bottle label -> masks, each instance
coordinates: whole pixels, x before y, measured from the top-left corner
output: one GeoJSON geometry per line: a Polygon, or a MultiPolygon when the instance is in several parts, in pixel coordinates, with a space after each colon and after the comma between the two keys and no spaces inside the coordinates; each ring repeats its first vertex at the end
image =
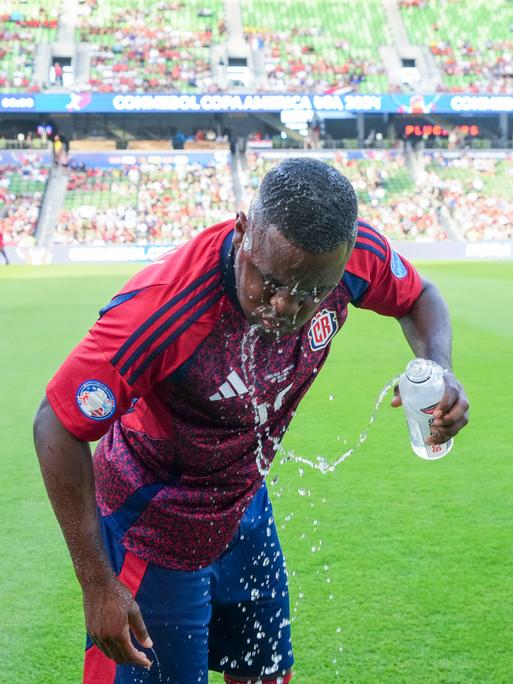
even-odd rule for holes
{"type": "MultiPolygon", "coordinates": [[[[425,413],[432,416],[428,420],[428,424],[429,436],[433,436],[434,433],[432,427],[435,420],[433,414],[436,403],[434,406],[421,410],[425,413]]],[[[430,448],[432,452],[436,452],[441,450],[441,445],[434,445],[428,446],[426,443],[426,447],[429,451],[430,448]]]]}
{"type": "Polygon", "coordinates": [[[417,421],[411,417],[407,417],[407,422],[410,434],[411,443],[420,446],[424,444],[424,439],[421,428],[417,421]]]}
{"type": "Polygon", "coordinates": [[[409,428],[412,448],[416,455],[427,460],[432,460],[440,458],[449,452],[452,446],[452,440],[442,444],[426,444],[426,441],[437,433],[434,414],[444,393],[443,370],[434,362],[423,359],[415,359],[408,364],[406,371],[400,378],[399,387],[409,428]]]}

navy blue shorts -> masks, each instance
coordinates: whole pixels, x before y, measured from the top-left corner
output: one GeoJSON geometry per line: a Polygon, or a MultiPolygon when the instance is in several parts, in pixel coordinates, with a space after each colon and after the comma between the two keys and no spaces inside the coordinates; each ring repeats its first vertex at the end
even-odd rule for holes
{"type": "Polygon", "coordinates": [[[103,518],[103,532],[106,549],[116,574],[134,593],[153,643],[153,649],[137,648],[146,652],[153,664],[149,671],[137,666],[116,664],[105,656],[88,638],[85,657],[84,684],[130,684],[167,682],[171,684],[208,684],[208,669],[253,679],[283,675],[293,665],[287,575],[267,490],[264,485],[256,494],[241,522],[238,531],[226,552],[211,565],[196,571],[174,571],[146,563],[125,550],[103,518]]]}

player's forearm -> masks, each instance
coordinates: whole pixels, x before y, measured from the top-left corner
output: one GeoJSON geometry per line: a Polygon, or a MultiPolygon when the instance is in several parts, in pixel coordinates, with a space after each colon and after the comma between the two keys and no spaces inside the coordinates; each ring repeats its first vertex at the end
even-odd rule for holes
{"type": "Polygon", "coordinates": [[[34,441],[47,492],[64,535],[72,560],[77,577],[84,589],[92,584],[107,581],[113,576],[106,557],[100,533],[94,493],[94,478],[89,445],[77,439],[66,430],[45,398],[37,414],[34,423],[34,441]]]}
{"type": "Polygon", "coordinates": [[[416,357],[420,357],[433,360],[444,368],[451,368],[452,348],[452,328],[448,309],[438,289],[428,281],[424,280],[424,289],[408,314],[399,320],[404,335],[416,357]]]}

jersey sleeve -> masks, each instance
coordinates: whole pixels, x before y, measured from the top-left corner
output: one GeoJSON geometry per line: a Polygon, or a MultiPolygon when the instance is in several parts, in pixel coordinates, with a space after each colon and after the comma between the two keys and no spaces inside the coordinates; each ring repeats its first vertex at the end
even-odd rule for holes
{"type": "Polygon", "coordinates": [[[420,275],[412,264],[396,252],[385,237],[369,224],[359,221],[357,239],[342,279],[351,294],[351,302],[358,307],[372,310],[380,314],[399,318],[407,314],[422,292],[422,281],[420,275]]]}
{"type": "Polygon", "coordinates": [[[200,271],[184,280],[179,278],[172,284],[155,284],[125,290],[100,311],[100,317],[86,336],[70,354],[47,387],[47,398],[60,420],[71,433],[83,441],[93,441],[101,437],[113,422],[129,409],[134,400],[148,394],[156,383],[165,379],[183,364],[212,330],[221,293],[219,268],[213,268],[209,271],[200,271]]]}

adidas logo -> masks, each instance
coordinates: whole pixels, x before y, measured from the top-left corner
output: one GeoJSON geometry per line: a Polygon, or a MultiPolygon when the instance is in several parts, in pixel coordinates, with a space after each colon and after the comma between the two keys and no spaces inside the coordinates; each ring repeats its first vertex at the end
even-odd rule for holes
{"type": "Polygon", "coordinates": [[[232,370],[228,376],[227,381],[220,386],[217,392],[209,397],[209,401],[218,401],[224,398],[230,398],[244,395],[249,391],[236,371],[232,370]]]}

